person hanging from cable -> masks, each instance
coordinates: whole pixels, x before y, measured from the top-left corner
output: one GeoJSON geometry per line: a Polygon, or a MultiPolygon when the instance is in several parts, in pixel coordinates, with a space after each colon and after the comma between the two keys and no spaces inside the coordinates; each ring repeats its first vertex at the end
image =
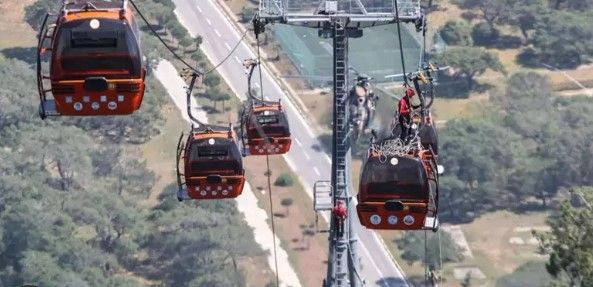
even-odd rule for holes
{"type": "Polygon", "coordinates": [[[337,223],[337,233],[338,237],[342,237],[344,233],[344,226],[345,220],[347,217],[347,207],[344,201],[342,200],[337,200],[332,210],[332,214],[334,217],[337,223]]]}
{"type": "Polygon", "coordinates": [[[398,105],[398,121],[401,129],[400,138],[404,141],[406,141],[409,135],[411,126],[411,115],[413,107],[412,106],[412,99],[416,94],[413,88],[407,86],[404,96],[399,100],[398,105]]]}

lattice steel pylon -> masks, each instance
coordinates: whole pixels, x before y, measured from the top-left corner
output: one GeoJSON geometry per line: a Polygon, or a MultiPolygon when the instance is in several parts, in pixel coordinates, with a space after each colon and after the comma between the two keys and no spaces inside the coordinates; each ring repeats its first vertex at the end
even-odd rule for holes
{"type": "Polygon", "coordinates": [[[363,28],[400,22],[410,22],[421,23],[423,15],[420,8],[419,0],[399,0],[396,8],[394,0],[385,0],[381,1],[371,0],[260,0],[259,10],[256,16],[256,25],[260,24],[275,23],[295,25],[319,29],[319,36],[333,38],[333,79],[334,83],[333,108],[332,163],[331,191],[332,197],[332,206],[339,201],[345,201],[348,215],[343,223],[343,232],[338,232],[338,221],[332,215],[330,223],[328,262],[327,275],[323,287],[345,286],[358,287],[363,285],[363,278],[359,272],[357,248],[357,238],[350,219],[355,218],[355,210],[350,192],[350,174],[351,148],[349,136],[350,126],[348,120],[347,95],[350,87],[348,81],[348,38],[362,37],[363,28]]]}

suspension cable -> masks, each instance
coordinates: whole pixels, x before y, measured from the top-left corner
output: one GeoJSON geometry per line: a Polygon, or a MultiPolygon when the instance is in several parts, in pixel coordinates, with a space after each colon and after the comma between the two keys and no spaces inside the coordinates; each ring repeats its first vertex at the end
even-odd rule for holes
{"type": "MultiPolygon", "coordinates": [[[[273,238],[273,248],[276,278],[276,286],[280,286],[277,255],[275,226],[273,210],[272,190],[271,179],[271,173],[270,166],[269,155],[266,155],[266,166],[268,190],[269,194],[270,212],[270,218],[272,230],[273,238]]],[[[257,62],[259,73],[261,100],[265,105],[263,84],[263,80],[261,64],[261,59],[260,48],[259,35],[261,31],[259,25],[259,20],[256,15],[253,20],[254,26],[255,35],[257,44],[257,62]]],[[[258,133],[263,137],[268,148],[271,144],[270,140],[265,137],[265,133],[258,122],[257,127],[258,133]]],[[[249,83],[251,80],[251,75],[253,71],[252,67],[249,79],[249,83]]],[[[249,91],[249,95],[252,96],[251,91],[249,91]]]]}
{"type": "Polygon", "coordinates": [[[259,77],[260,85],[261,101],[264,102],[265,102],[263,86],[263,77],[262,72],[261,63],[260,46],[259,33],[256,33],[257,51],[257,55],[259,66],[258,64],[259,77]]]}
{"type": "Polygon", "coordinates": [[[266,155],[266,162],[267,170],[266,168],[267,176],[267,180],[269,197],[270,209],[270,216],[273,238],[273,248],[276,278],[276,286],[280,286],[279,274],[278,269],[278,264],[276,246],[276,239],[275,226],[273,208],[271,177],[271,173],[270,166],[269,157],[270,156],[266,155]]]}
{"type": "Polygon", "coordinates": [[[399,17],[399,13],[398,0],[393,0],[395,1],[396,19],[397,30],[399,43],[401,61],[402,67],[402,71],[404,75],[404,81],[407,86],[408,84],[408,80],[406,76],[406,73],[404,55],[403,46],[401,34],[401,26],[399,17]]]}
{"type": "Polygon", "coordinates": [[[174,57],[186,66],[186,67],[199,75],[206,75],[214,71],[218,68],[229,59],[232,54],[234,53],[246,36],[248,31],[247,30],[243,33],[241,38],[225,58],[211,69],[204,72],[198,70],[191,65],[175,52],[156,31],[147,19],[142,13],[137,6],[133,0],[128,0],[132,5],[138,14],[148,27],[151,31],[153,35],[157,37],[160,42],[165,46],[174,57]]]}
{"type": "Polygon", "coordinates": [[[425,264],[424,262],[425,280],[425,286],[428,286],[429,273],[428,272],[428,266],[429,262],[428,261],[428,249],[427,230],[424,230],[424,257],[425,264]]]}

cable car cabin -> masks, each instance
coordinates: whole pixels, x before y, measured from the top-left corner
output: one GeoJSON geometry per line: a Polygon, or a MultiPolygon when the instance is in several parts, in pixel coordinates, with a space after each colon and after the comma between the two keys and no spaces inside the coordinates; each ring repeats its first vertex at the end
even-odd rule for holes
{"type": "Polygon", "coordinates": [[[42,117],[63,115],[78,116],[101,116],[130,114],[140,108],[145,88],[144,80],[146,71],[143,65],[143,58],[139,43],[140,34],[131,10],[127,6],[127,1],[118,2],[88,1],[83,0],[64,5],[54,25],[48,25],[49,14],[44,20],[38,46],[38,83],[41,100],[40,113],[42,117]],[[42,66],[44,58],[49,58],[49,76],[42,66]],[[51,93],[53,98],[48,97],[51,93]]]}
{"type": "Polygon", "coordinates": [[[357,211],[361,224],[370,229],[412,230],[429,229],[436,230],[438,226],[437,214],[438,202],[438,180],[436,158],[430,150],[421,150],[405,156],[395,156],[387,157],[380,155],[371,149],[369,156],[363,167],[359,189],[357,211]]]}
{"type": "Polygon", "coordinates": [[[290,150],[291,144],[291,137],[289,125],[287,118],[281,106],[280,102],[267,102],[263,104],[249,107],[247,111],[243,113],[242,122],[242,131],[243,155],[266,155],[285,154],[290,150]]]}
{"type": "Polygon", "coordinates": [[[178,197],[180,201],[184,199],[215,199],[234,198],[241,195],[245,181],[242,160],[238,147],[233,137],[233,132],[226,128],[226,130],[220,129],[214,131],[210,129],[205,131],[194,131],[188,138],[184,148],[181,143],[182,137],[179,141],[177,159],[178,163],[177,166],[179,190],[178,197]],[[183,162],[184,174],[179,173],[179,169],[181,158],[183,162]]]}

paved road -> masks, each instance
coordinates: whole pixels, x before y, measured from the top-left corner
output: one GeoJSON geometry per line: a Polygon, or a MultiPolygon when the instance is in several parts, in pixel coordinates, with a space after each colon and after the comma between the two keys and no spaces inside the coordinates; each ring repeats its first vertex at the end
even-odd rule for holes
{"type": "MultiPolygon", "coordinates": [[[[294,142],[290,152],[284,156],[289,165],[299,176],[308,193],[312,197],[311,189],[314,182],[318,180],[329,180],[331,176],[331,160],[325,152],[319,149],[321,145],[308,123],[298,111],[268,71],[264,68],[263,75],[264,96],[269,99],[281,99],[289,120],[294,142]]],[[[202,49],[212,63],[218,63],[225,58],[239,40],[241,36],[212,0],[173,0],[177,7],[176,12],[179,19],[188,29],[192,35],[200,34],[204,40],[202,49]]],[[[407,286],[401,271],[392,261],[388,252],[375,233],[360,226],[357,219],[353,218],[356,223],[355,227],[358,231],[360,256],[363,266],[361,272],[366,281],[368,286],[407,286]]],[[[245,98],[247,87],[246,77],[242,64],[243,59],[256,57],[248,45],[244,41],[229,59],[218,70],[238,97],[245,98]]],[[[255,72],[254,79],[259,79],[259,75],[255,72]]]]}

